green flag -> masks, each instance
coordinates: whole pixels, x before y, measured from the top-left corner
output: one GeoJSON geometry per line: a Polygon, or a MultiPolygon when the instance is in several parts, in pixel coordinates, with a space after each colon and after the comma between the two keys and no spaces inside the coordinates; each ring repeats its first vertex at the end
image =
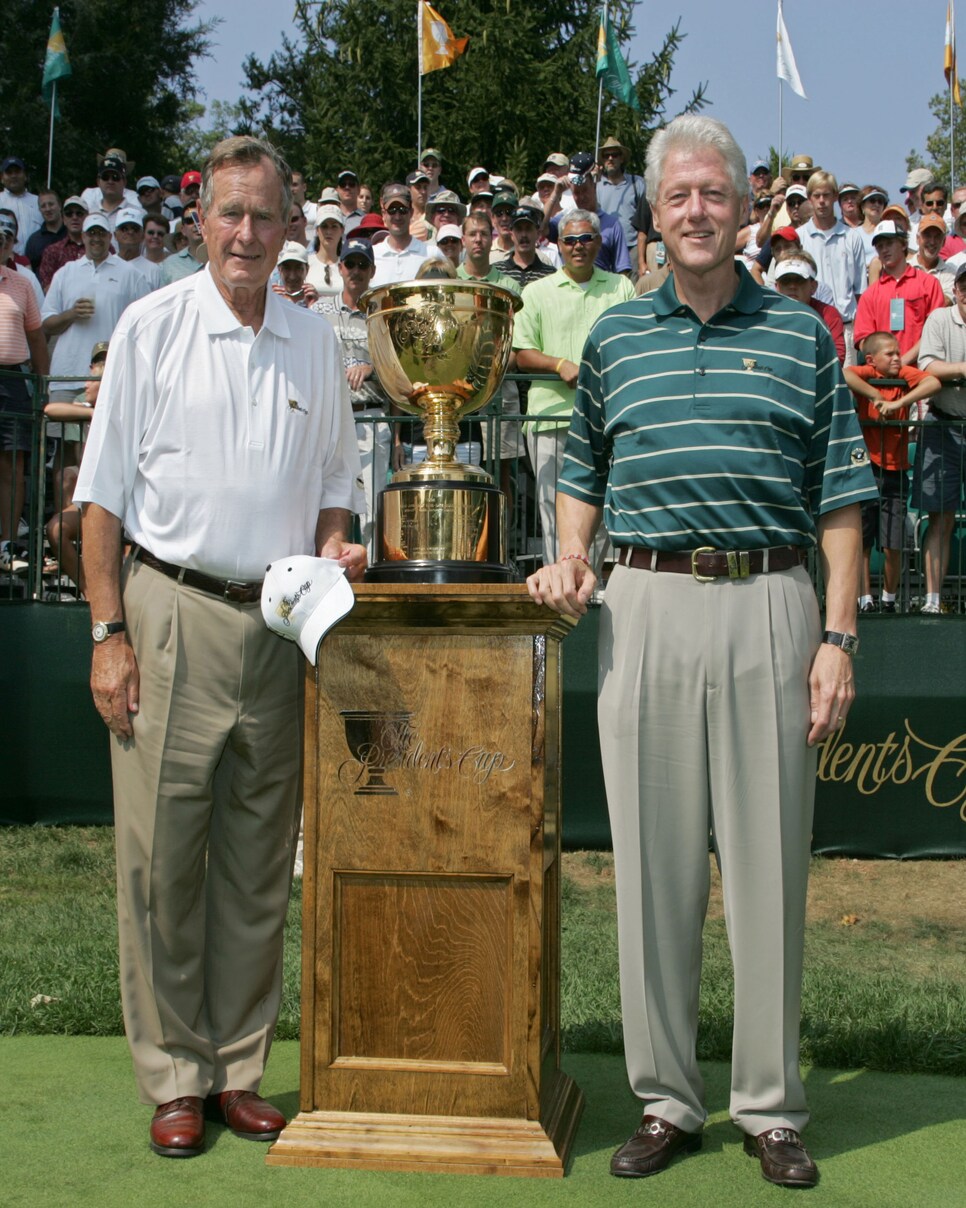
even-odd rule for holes
{"type": "Polygon", "coordinates": [[[639,101],[626,64],[621,53],[616,35],[605,10],[602,14],[598,37],[596,75],[611,94],[636,110],[640,109],[639,101]]]}
{"type": "Polygon", "coordinates": [[[55,8],[48,40],[42,80],[42,93],[46,102],[50,104],[55,81],[70,76],[72,72],[60,23],[59,8],[55,8]]]}

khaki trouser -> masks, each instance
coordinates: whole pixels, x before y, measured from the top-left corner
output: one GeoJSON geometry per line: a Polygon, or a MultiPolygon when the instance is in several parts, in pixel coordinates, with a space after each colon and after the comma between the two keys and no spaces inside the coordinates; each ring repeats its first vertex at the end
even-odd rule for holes
{"type": "Polygon", "coordinates": [[[258,605],[235,605],[179,584],[141,563],[125,566],[124,611],[140,672],[140,707],[129,742],[112,739],[121,981],[125,1025],[142,1102],[159,1104],[186,1095],[204,1096],[225,1089],[257,1090],[270,1048],[280,1001],[283,926],[290,887],[293,841],[299,817],[301,768],[301,678],[297,649],[266,630],[258,605]]]}
{"type": "Polygon", "coordinates": [[[735,972],[731,1118],[751,1135],[779,1126],[802,1129],[808,1117],[798,1062],[800,1002],[806,892],[817,754],[805,745],[809,725],[808,672],[821,635],[815,595],[804,569],[703,583],[685,575],[615,567],[610,579],[601,614],[599,725],[617,880],[621,989],[626,1062],[632,1088],[650,1112],[689,1132],[699,1129],[707,1116],[695,1053],[702,930],[709,894],[709,827],[721,870],[726,919],[735,972]]]}

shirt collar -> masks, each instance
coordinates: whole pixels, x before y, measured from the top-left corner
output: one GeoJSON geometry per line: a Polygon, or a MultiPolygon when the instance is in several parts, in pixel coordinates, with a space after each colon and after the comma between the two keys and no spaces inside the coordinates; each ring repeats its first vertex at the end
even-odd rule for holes
{"type": "MultiPolygon", "coordinates": [[[[210,266],[206,266],[191,278],[196,284],[199,314],[204,328],[209,335],[226,334],[242,330],[244,326],[231,310],[218,290],[211,275],[210,266]]],[[[262,327],[280,338],[288,338],[291,333],[284,307],[289,304],[266,285],[266,301],[262,327]]]]}
{"type": "MultiPolygon", "coordinates": [[[[736,261],[736,274],[738,278],[736,293],[720,314],[730,309],[750,316],[760,310],[763,304],[764,292],[743,265],[736,261]]],[[[673,272],[654,293],[654,311],[658,316],[665,317],[686,311],[692,313],[677,297],[673,272]]]]}

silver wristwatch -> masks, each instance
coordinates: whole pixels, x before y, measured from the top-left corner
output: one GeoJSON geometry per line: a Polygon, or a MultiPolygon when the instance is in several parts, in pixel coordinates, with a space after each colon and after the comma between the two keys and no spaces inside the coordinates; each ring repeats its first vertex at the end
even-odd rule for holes
{"type": "Polygon", "coordinates": [[[853,656],[858,652],[859,646],[859,640],[857,636],[850,634],[834,631],[826,630],[823,635],[822,642],[841,648],[848,656],[853,656]]]}

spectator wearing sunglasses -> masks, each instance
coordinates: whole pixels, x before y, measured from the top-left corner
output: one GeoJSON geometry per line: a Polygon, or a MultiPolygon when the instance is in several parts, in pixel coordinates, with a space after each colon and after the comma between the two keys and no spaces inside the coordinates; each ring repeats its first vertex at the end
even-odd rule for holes
{"type": "Polygon", "coordinates": [[[373,249],[376,270],[372,283],[374,287],[412,279],[429,253],[426,243],[410,234],[410,224],[412,213],[411,193],[407,186],[397,183],[389,183],[381,190],[381,205],[382,217],[388,232],[387,237],[373,249]]]}
{"type": "MultiPolygon", "coordinates": [[[[524,306],[515,319],[513,346],[518,352],[518,368],[523,372],[555,375],[554,381],[533,381],[529,391],[528,420],[526,438],[537,486],[537,497],[543,536],[543,561],[548,566],[556,559],[556,486],[575,396],[575,387],[584,344],[595,319],[612,306],[635,296],[634,286],[626,276],[601,270],[595,263],[601,248],[601,217],[595,212],[577,208],[561,215],[558,242],[564,263],[561,269],[526,286],[522,294],[524,306]]],[[[599,567],[606,544],[606,533],[590,558],[599,567]]]]}
{"type": "Polygon", "coordinates": [[[143,210],[136,191],[126,187],[129,168],[133,171],[133,165],[129,165],[124,151],[119,148],[109,148],[99,159],[96,185],[85,190],[81,195],[91,215],[99,213],[108,219],[112,235],[116,224],[118,213],[123,209],[143,210]]]}

